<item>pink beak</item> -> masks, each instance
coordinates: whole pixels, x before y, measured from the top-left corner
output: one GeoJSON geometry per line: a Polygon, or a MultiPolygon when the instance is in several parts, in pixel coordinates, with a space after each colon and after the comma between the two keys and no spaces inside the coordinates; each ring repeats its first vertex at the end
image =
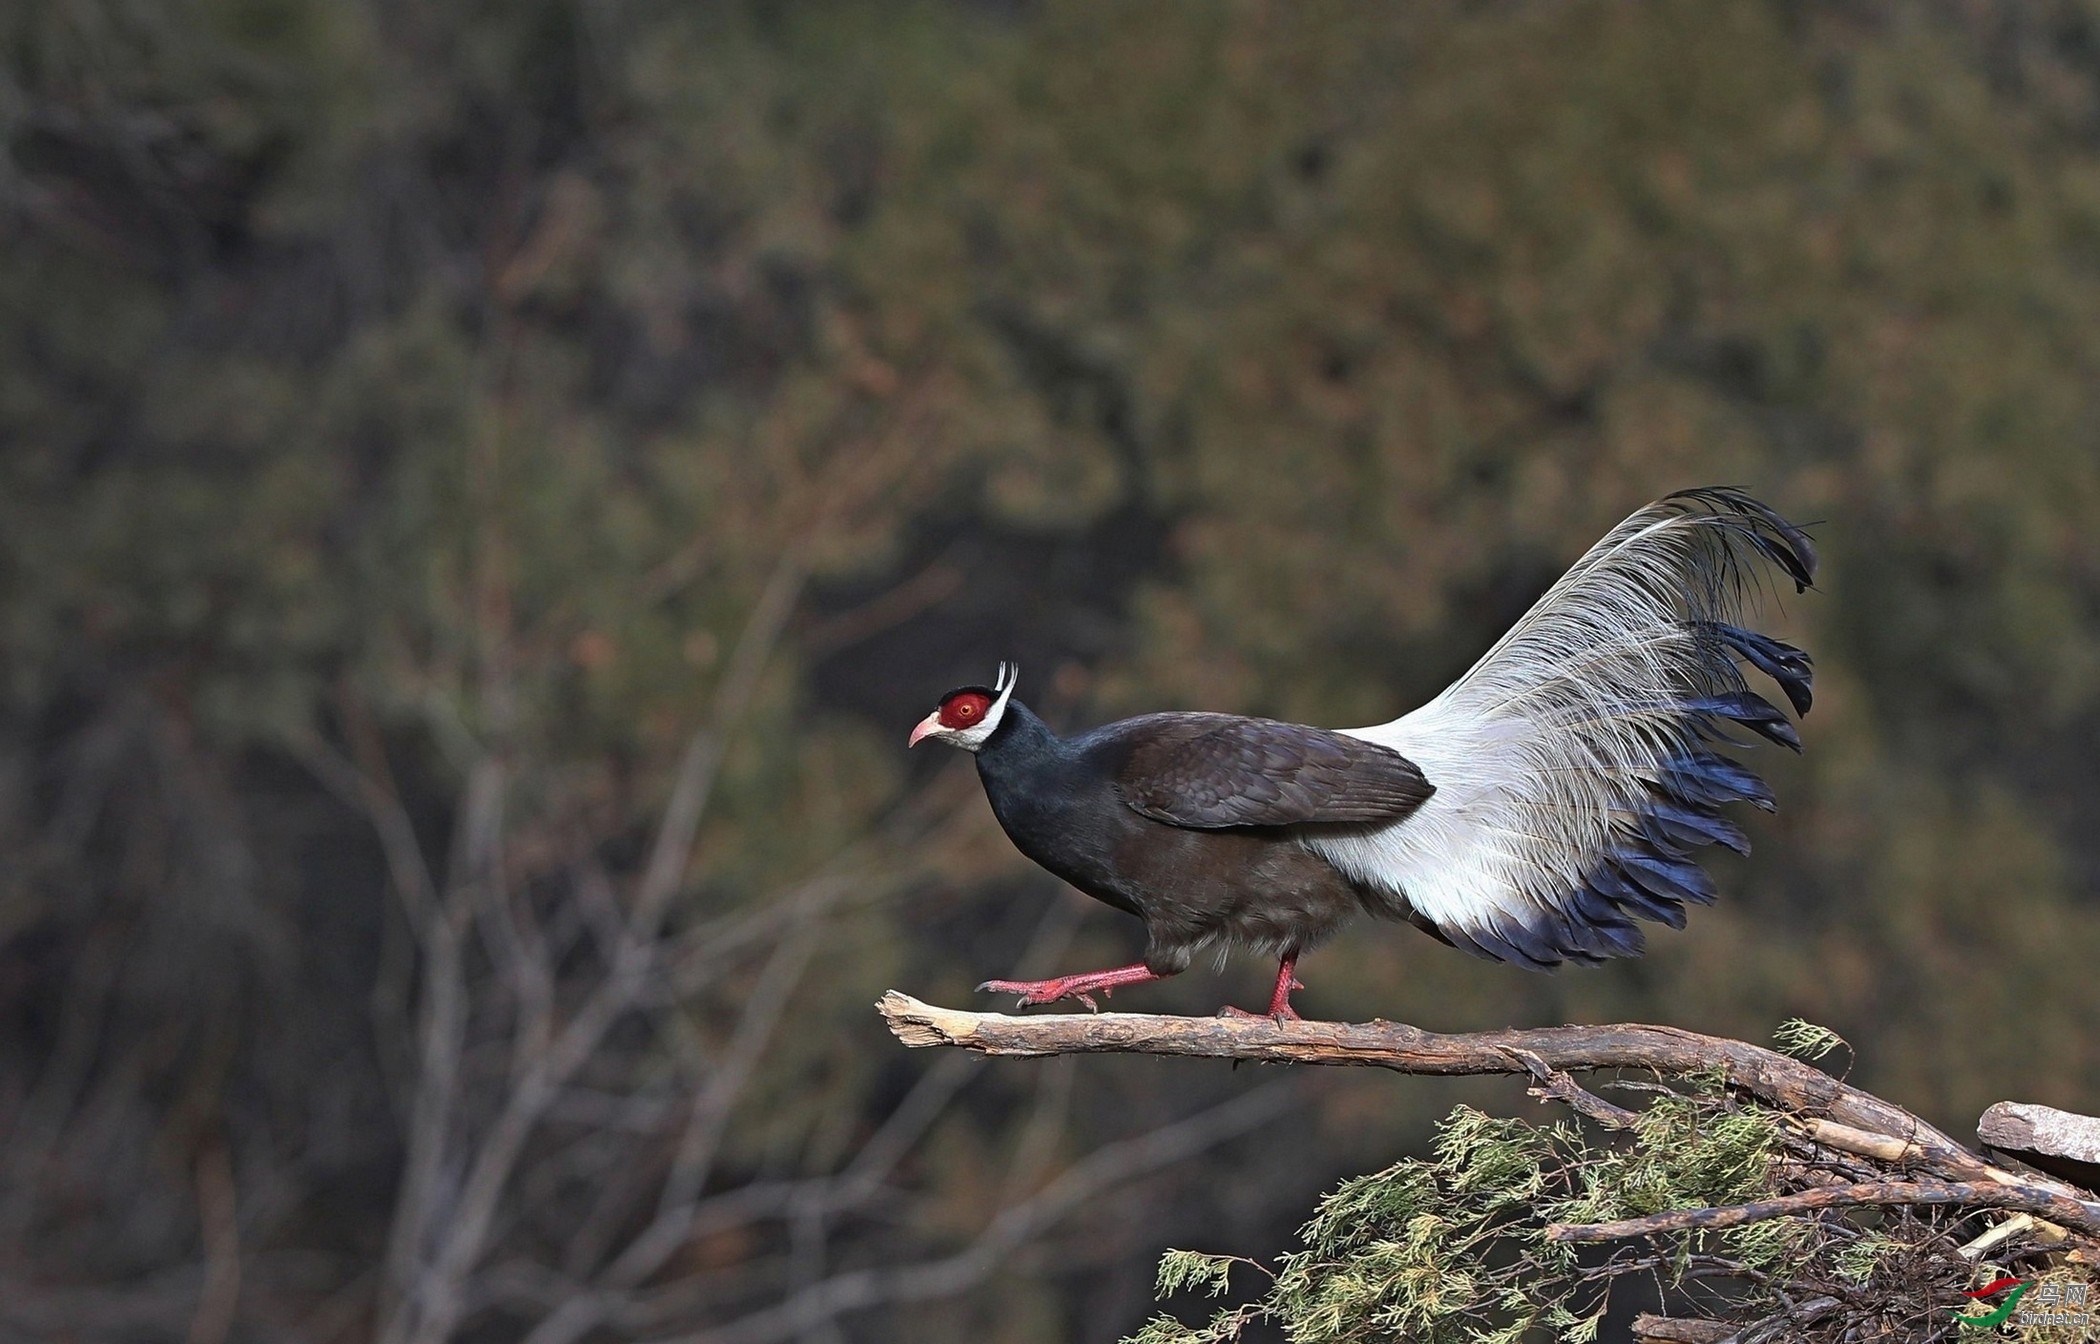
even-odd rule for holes
{"type": "Polygon", "coordinates": [[[924,738],[942,729],[939,717],[939,711],[935,710],[915,726],[910,735],[908,742],[908,749],[915,746],[924,738]]]}

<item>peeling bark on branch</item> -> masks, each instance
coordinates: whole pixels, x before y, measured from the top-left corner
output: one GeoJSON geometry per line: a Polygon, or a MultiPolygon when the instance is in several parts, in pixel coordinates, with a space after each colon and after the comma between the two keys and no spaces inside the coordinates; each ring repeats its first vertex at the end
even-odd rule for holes
{"type": "Polygon", "coordinates": [[[1292,1063],[1369,1066],[1425,1075],[1532,1074],[1626,1068],[1679,1077],[1721,1068],[1731,1085],[1783,1109],[1830,1118],[1850,1127],[1914,1144],[1928,1160],[1951,1161],[1982,1176],[1986,1164],[1946,1135],[1899,1107],[1835,1079],[1808,1064],[1754,1044],[1661,1026],[1630,1024],[1556,1027],[1450,1034],[1379,1020],[1361,1024],[1101,1013],[1016,1016],[939,1008],[892,990],[877,1005],[892,1030],[906,1046],[954,1045],[992,1055],[1033,1056],[1094,1052],[1132,1052],[1292,1063]]]}
{"type": "Polygon", "coordinates": [[[2089,1188],[2100,1187],[2100,1119],[2037,1104],[2002,1101],[1988,1108],[1978,1122],[1978,1137],[1986,1147],[2039,1170],[2089,1188]]]}
{"type": "Polygon", "coordinates": [[[1757,1045],[1655,1025],[1570,1026],[1449,1034],[1378,1020],[1363,1024],[1123,1014],[1048,1014],[1024,1016],[945,1009],[891,990],[876,1005],[894,1034],[908,1047],[955,1046],[989,1055],[1036,1057],[1077,1053],[1144,1053],[1271,1062],[1379,1067],[1412,1075],[1528,1074],[1539,1081],[1534,1093],[1559,1098],[1592,1118],[1616,1127],[1631,1116],[1573,1085],[1570,1072],[1631,1068],[1679,1077],[1719,1070],[1731,1087],[1796,1116],[1804,1136],[1827,1147],[1866,1156],[1941,1178],[1933,1182],[1885,1181],[1837,1185],[1753,1205],[1675,1212],[1629,1223],[1561,1229],[1567,1240],[1600,1240],[1663,1231],[1723,1226],[1818,1209],[1853,1205],[1946,1203],[2024,1211],[2091,1239],[2100,1238],[2100,1202],[2070,1182],[2004,1171],[1899,1106],[1833,1078],[1811,1065],[1757,1045]]]}
{"type": "Polygon", "coordinates": [[[1723,1344],[1738,1333],[1740,1327],[1730,1322],[1696,1318],[1670,1318],[1643,1313],[1635,1317],[1631,1325],[1632,1336],[1639,1341],[1656,1341],[1660,1344],[1723,1344]]]}

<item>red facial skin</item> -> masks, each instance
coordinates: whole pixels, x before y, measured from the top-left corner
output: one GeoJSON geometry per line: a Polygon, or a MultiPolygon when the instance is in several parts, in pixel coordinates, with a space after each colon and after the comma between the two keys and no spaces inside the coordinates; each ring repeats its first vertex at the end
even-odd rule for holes
{"type": "Polygon", "coordinates": [[[938,732],[964,730],[983,723],[994,702],[991,696],[980,691],[971,690],[953,693],[941,702],[939,707],[918,724],[910,735],[908,746],[914,746],[928,736],[938,732]]]}
{"type": "Polygon", "coordinates": [[[992,702],[988,696],[978,692],[962,692],[947,699],[939,706],[939,716],[942,726],[949,729],[965,729],[982,721],[992,702]]]}

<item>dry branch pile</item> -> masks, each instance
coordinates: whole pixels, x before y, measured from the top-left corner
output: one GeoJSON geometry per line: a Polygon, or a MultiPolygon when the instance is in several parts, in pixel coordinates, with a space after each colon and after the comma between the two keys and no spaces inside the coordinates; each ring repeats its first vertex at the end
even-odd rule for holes
{"type": "MultiPolygon", "coordinates": [[[[1263,1293],[1194,1329],[1162,1315],[1137,1336],[1141,1344],[1206,1344],[1233,1339],[1256,1318],[1280,1322],[1293,1337],[1519,1338],[1541,1326],[1581,1340],[1601,1327],[1615,1285],[1635,1277],[1650,1281],[1671,1316],[1641,1315],[1632,1327],[1644,1339],[1719,1341],[1926,1338],[1955,1330],[1954,1315],[1990,1310],[1966,1293],[2000,1277],[2084,1286],[2100,1264],[2100,1195],[2021,1160],[1985,1158],[1906,1110],[1774,1049],[1659,1026],[1621,1025],[1442,1034],[1384,1021],[1356,1024],[1102,1014],[1021,1017],[943,1010],[892,991],[878,1007],[907,1046],[952,1045],[994,1056],[1134,1052],[1273,1062],[1381,1067],[1408,1074],[1528,1074],[1533,1096],[1567,1105],[1579,1119],[1540,1127],[1460,1108],[1442,1127],[1434,1154],[1346,1184],[1327,1199],[1305,1231],[1306,1247],[1273,1265],[1174,1251],[1161,1266],[1162,1291],[1194,1287],[1225,1294],[1236,1264],[1268,1276],[1263,1293]],[[1639,1106],[1619,1106],[1574,1079],[1607,1071],[1639,1106]]],[[[2026,1128],[1993,1122],[2003,1134],[2091,1137],[2075,1116],[2022,1106],[2026,1128]]],[[[1795,1054],[1820,1055],[1836,1038],[1799,1023],[1781,1037],[1795,1054]]],[[[2048,1341],[2053,1326],[2026,1333],[2048,1341]]]]}

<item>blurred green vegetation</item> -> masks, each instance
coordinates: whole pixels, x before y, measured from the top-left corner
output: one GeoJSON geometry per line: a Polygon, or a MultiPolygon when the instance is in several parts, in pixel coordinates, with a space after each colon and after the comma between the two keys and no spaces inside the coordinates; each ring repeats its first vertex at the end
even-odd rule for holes
{"type": "MultiPolygon", "coordinates": [[[[51,0],[0,16],[0,833],[0,1115],[29,1095],[95,947],[124,948],[108,1021],[151,1042],[130,1109],[145,1134],[223,1116],[242,1151],[311,1152],[319,1110],[342,1130],[334,1177],[298,1183],[270,1237],[358,1258],[383,1234],[393,1142],[365,1009],[390,955],[385,878],[368,836],[298,768],[305,745],[375,736],[402,775],[424,846],[445,852],[466,742],[500,741],[534,763],[519,810],[586,831],[629,863],[762,591],[788,567],[803,594],[712,799],[687,892],[695,910],[763,903],[951,767],[905,759],[902,733],[940,691],[1019,655],[1027,699],[1066,725],[1175,705],[1344,724],[1384,720],[1435,693],[1609,523],[1675,487],[1738,483],[1816,528],[1825,587],[1772,609],[1773,626],[1816,654],[1820,687],[1801,762],[1766,760],[1783,806],[1721,875],[1724,900],[1636,963],[1548,978],[1481,965],[1400,929],[1359,930],[1306,965],[1310,1012],[1460,1026],[1637,1017],[1760,1040],[1784,1016],[1828,1023],[1860,1048],[1854,1078],[1958,1132],[2005,1096],[2091,1109],[2100,1095],[2100,768],[2100,7],[2088,3],[1224,4],[680,4],[625,0],[415,7],[382,0],[51,0]]],[[[908,900],[843,915],[736,1149],[743,1171],[841,1144],[905,1077],[865,1006],[887,984],[954,1001],[1017,954],[1053,889],[1026,873],[979,808],[908,900]]],[[[1196,1225],[1275,1243],[1328,1177],[1385,1164],[1466,1090],[1376,1078],[1323,1085],[1318,1143],[1268,1164],[1211,1167],[1147,1216],[973,1307],[928,1309],[913,1337],[1105,1337],[1143,1318],[1153,1256],[1196,1225]]],[[[29,1262],[46,1276],[142,1273],[188,1245],[187,1181],[144,1154],[133,1212],[58,1219],[29,1262]]],[[[1192,1070],[1103,1060],[1079,1071],[1079,1136],[1173,1111],[1192,1070]]],[[[930,1187],[982,1185],[980,1115],[944,1128],[930,1187]]],[[[1144,1005],[1205,1012],[1261,978],[1249,967],[1145,992],[1144,1005]]],[[[1133,933],[1103,910],[1070,958],[1119,956],[1133,933]]]]}

